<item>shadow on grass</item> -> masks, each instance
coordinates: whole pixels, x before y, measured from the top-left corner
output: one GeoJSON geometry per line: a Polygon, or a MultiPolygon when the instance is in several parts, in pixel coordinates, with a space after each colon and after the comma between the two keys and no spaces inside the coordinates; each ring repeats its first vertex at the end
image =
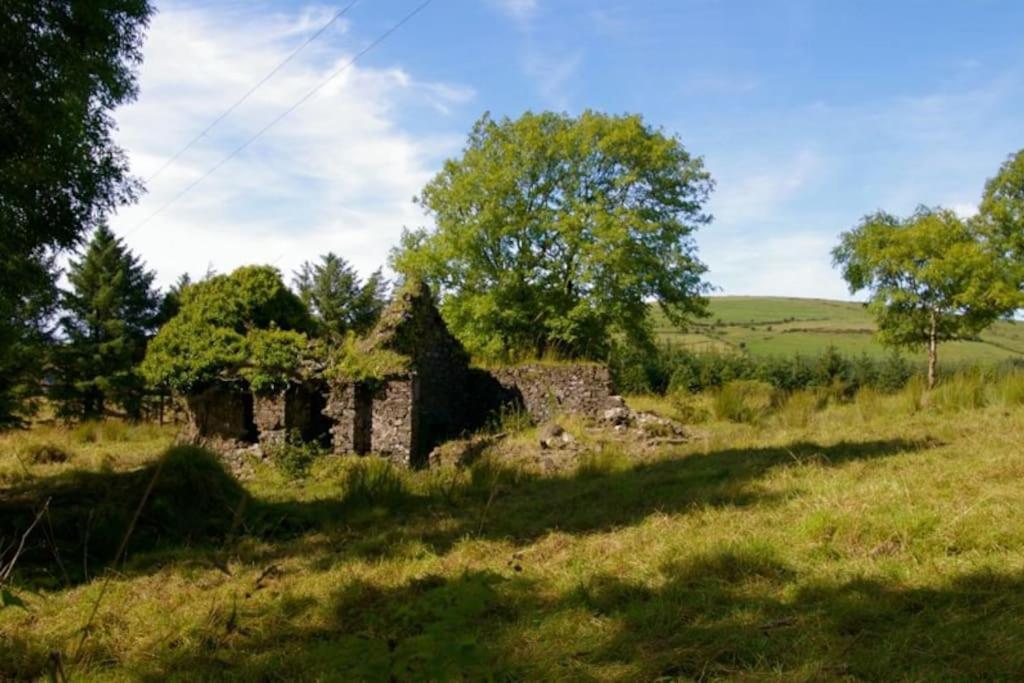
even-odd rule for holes
{"type": "MultiPolygon", "coordinates": [[[[275,541],[274,548],[241,560],[259,562],[312,552],[318,543],[338,558],[394,556],[412,543],[442,554],[466,536],[528,542],[554,530],[575,534],[598,532],[638,522],[653,513],[676,513],[705,507],[744,506],[771,503],[775,495],[759,490],[758,480],[777,467],[812,464],[828,467],[935,447],[933,442],[897,439],[820,445],[803,441],[780,447],[729,449],[662,460],[604,474],[590,472],[569,476],[541,477],[494,467],[476,468],[459,485],[453,498],[432,492],[415,493],[384,477],[378,490],[338,500],[272,502],[249,498],[242,486],[224,470],[214,454],[189,446],[170,449],[127,547],[128,571],[146,571],[152,562],[189,561],[223,550],[227,541],[245,536],[275,541]],[[313,530],[319,531],[316,542],[302,536],[313,530]],[[161,551],[148,559],[146,551],[161,551]]],[[[129,472],[75,472],[0,492],[0,539],[12,539],[29,526],[36,512],[49,499],[49,512],[38,527],[19,563],[23,580],[36,587],[70,586],[89,579],[111,563],[157,464],[129,472]]]]}
{"type": "Polygon", "coordinates": [[[981,572],[956,576],[939,588],[913,588],[875,577],[825,583],[801,580],[797,572],[759,552],[726,552],[663,568],[664,584],[654,591],[608,576],[599,576],[584,590],[566,601],[617,622],[616,633],[588,657],[589,664],[596,666],[641,661],[640,678],[716,679],[754,672],[766,675],[788,672],[804,679],[933,680],[1019,680],[1024,672],[1024,625],[1018,617],[1024,607],[1024,577],[981,572]]]}
{"type": "Polygon", "coordinates": [[[473,570],[455,577],[428,575],[389,589],[355,581],[334,593],[326,605],[279,603],[280,614],[210,620],[188,643],[170,642],[127,672],[141,680],[704,680],[750,676],[810,680],[1019,680],[1024,671],[1024,627],[1018,617],[1024,607],[1024,578],[978,572],[953,578],[939,588],[910,588],[872,578],[814,584],[761,550],[733,548],[663,568],[661,581],[647,586],[600,574],[562,595],[550,596],[529,580],[473,570]]]}
{"type": "MultiPolygon", "coordinates": [[[[282,596],[254,608],[223,606],[186,636],[160,643],[146,660],[129,664],[129,677],[152,680],[261,680],[696,679],[754,676],[812,679],[1020,679],[1024,670],[1024,576],[977,572],[956,576],[934,587],[912,587],[878,577],[818,581],[779,560],[770,547],[749,542],[663,565],[657,575],[643,584],[598,572],[558,595],[510,569],[503,573],[469,570],[457,576],[425,575],[397,586],[383,587],[358,580],[347,582],[322,602],[306,596],[282,596]]],[[[935,443],[895,440],[832,444],[797,443],[778,448],[738,449],[682,457],[602,475],[547,478],[484,476],[454,505],[430,496],[391,491],[382,517],[377,501],[284,503],[251,502],[242,518],[250,532],[278,540],[272,553],[340,558],[385,555],[413,540],[440,552],[467,535],[527,542],[555,528],[568,533],[590,533],[640,521],[650,513],[773,502],[756,484],[774,468],[815,463],[823,467],[933,448],[935,443]],[[332,546],[313,551],[305,530],[317,530],[317,542],[332,546]]],[[[205,469],[205,454],[188,453],[166,470],[170,475],[140,520],[144,548],[179,550],[179,562],[232,534],[241,487],[205,469]]],[[[133,473],[66,477],[39,487],[37,500],[49,495],[54,511],[78,490],[79,502],[97,500],[81,491],[83,481],[112,492],[143,485],[152,469],[133,473]]],[[[37,676],[45,672],[47,652],[28,639],[0,642],[0,679],[37,676]]],[[[4,495],[4,505],[31,500],[35,492],[4,495]]],[[[92,661],[117,660],[95,651],[92,661]]],[[[129,564],[129,570],[144,571],[145,562],[129,564]]]]}

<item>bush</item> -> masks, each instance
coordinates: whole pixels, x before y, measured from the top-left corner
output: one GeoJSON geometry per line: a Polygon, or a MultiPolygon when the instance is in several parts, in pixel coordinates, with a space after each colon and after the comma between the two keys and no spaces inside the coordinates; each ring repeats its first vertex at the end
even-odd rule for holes
{"type": "Polygon", "coordinates": [[[673,417],[681,422],[689,424],[697,424],[707,421],[710,415],[706,408],[695,395],[683,390],[678,390],[669,394],[668,398],[673,410],[673,417]]]}
{"type": "Polygon", "coordinates": [[[665,346],[654,349],[618,346],[609,356],[609,367],[616,385],[621,392],[629,394],[689,392],[694,393],[717,389],[734,380],[756,380],[764,382],[781,391],[793,392],[816,387],[828,388],[837,399],[849,399],[859,388],[872,387],[886,393],[892,393],[904,387],[915,371],[914,366],[897,353],[880,360],[864,354],[852,359],[845,357],[832,346],[817,356],[753,356],[743,353],[706,352],[698,353],[677,347],[665,346]]]}
{"type": "Polygon", "coordinates": [[[292,479],[299,479],[305,477],[316,460],[324,454],[324,448],[315,442],[304,442],[297,430],[289,433],[284,442],[270,447],[268,455],[273,463],[283,474],[292,479]]]}
{"type": "Polygon", "coordinates": [[[0,538],[16,538],[27,529],[45,501],[50,502],[46,525],[47,542],[27,544],[18,566],[45,580],[54,580],[54,556],[83,559],[63,564],[71,581],[78,582],[98,573],[113,562],[145,491],[150,491],[127,546],[128,556],[161,547],[219,543],[231,533],[246,496],[244,488],[225,470],[217,454],[192,446],[175,446],[162,455],[162,464],[154,463],[127,472],[75,471],[60,477],[39,478],[13,495],[0,499],[0,538]],[[161,470],[154,480],[157,466],[161,470]]]}
{"type": "Polygon", "coordinates": [[[766,417],[777,402],[777,390],[768,383],[755,380],[737,380],[726,383],[715,396],[713,404],[716,416],[720,419],[736,422],[751,424],[756,424],[766,417]]]}

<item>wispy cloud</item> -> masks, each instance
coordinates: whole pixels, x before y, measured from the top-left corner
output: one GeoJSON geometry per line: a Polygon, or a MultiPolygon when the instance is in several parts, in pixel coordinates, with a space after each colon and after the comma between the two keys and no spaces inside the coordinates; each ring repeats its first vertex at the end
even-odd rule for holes
{"type": "Polygon", "coordinates": [[[747,229],[751,221],[763,221],[779,214],[787,203],[801,195],[811,181],[819,178],[825,162],[818,153],[808,148],[799,150],[789,158],[764,160],[760,163],[747,159],[737,166],[725,169],[716,175],[719,187],[710,202],[717,224],[724,227],[747,229]]]}
{"type": "MultiPolygon", "coordinates": [[[[112,221],[115,228],[159,273],[159,281],[166,284],[185,271],[198,276],[211,264],[221,272],[246,263],[273,263],[288,273],[302,261],[332,249],[366,272],[383,264],[403,226],[423,223],[423,217],[410,200],[445,156],[457,150],[463,135],[446,129],[443,115],[472,101],[474,90],[461,84],[423,81],[403,68],[349,68],[259,140],[138,231],[140,222],[352,57],[359,44],[343,35],[353,27],[340,25],[329,40],[326,34],[157,178],[140,204],[122,210],[112,221]],[[415,135],[406,131],[399,113],[418,121],[415,135]],[[437,119],[443,113],[434,131],[422,121],[437,119]]],[[[133,171],[146,177],[283,58],[307,32],[323,24],[329,16],[318,10],[303,10],[293,15],[256,16],[236,9],[185,9],[170,5],[154,18],[146,46],[139,101],[118,113],[119,141],[130,153],[133,171]]]]}
{"type": "Polygon", "coordinates": [[[490,4],[497,8],[497,9],[518,22],[528,22],[534,17],[538,9],[538,0],[489,0],[490,4]]]}
{"type": "Polygon", "coordinates": [[[551,54],[528,49],[524,58],[524,68],[536,84],[539,93],[548,105],[557,109],[566,110],[570,105],[573,80],[578,77],[578,73],[583,61],[582,50],[565,54],[551,54]]]}

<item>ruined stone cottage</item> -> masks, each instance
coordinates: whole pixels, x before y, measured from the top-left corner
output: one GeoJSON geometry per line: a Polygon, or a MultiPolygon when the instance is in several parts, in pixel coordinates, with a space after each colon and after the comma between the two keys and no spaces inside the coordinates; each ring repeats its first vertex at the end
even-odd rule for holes
{"type": "Polygon", "coordinates": [[[484,370],[470,366],[468,354],[446,326],[425,283],[409,283],[398,292],[372,332],[349,354],[355,366],[332,370],[322,368],[273,395],[252,396],[242,385],[223,383],[187,399],[193,436],[216,445],[258,443],[265,448],[280,442],[295,431],[306,441],[320,441],[339,454],[377,453],[413,467],[423,465],[434,446],[477,429],[501,408],[526,411],[536,423],[563,412],[598,418],[613,394],[607,368],[597,364],[536,364],[484,370]]]}

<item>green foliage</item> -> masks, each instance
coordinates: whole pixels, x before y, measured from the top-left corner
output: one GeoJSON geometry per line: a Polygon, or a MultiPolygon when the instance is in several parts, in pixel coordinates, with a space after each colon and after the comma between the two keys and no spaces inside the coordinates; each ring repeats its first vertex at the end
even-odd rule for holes
{"type": "Polygon", "coordinates": [[[407,498],[407,486],[402,472],[388,460],[375,456],[366,456],[357,460],[346,470],[344,486],[344,501],[348,504],[357,506],[378,505],[393,507],[399,504],[407,498]]]}
{"type": "Polygon", "coordinates": [[[54,260],[52,256],[25,258],[12,263],[5,260],[16,255],[0,249],[1,270],[0,275],[0,429],[23,425],[24,419],[36,411],[42,391],[40,380],[43,374],[49,346],[52,341],[50,330],[58,299],[54,260]]]}
{"type": "Polygon", "coordinates": [[[332,253],[327,253],[321,257],[320,263],[305,262],[295,275],[294,285],[300,297],[310,310],[322,332],[335,338],[342,338],[349,332],[363,334],[369,331],[377,321],[387,301],[388,285],[380,270],[375,271],[365,282],[361,281],[356,271],[342,258],[332,253]]]}
{"type": "Polygon", "coordinates": [[[326,454],[324,448],[315,442],[303,442],[300,432],[294,431],[288,433],[284,441],[271,447],[268,454],[270,459],[281,472],[291,479],[300,479],[306,477],[316,460],[326,454]]]}
{"type": "Polygon", "coordinates": [[[0,162],[0,309],[0,428],[18,423],[38,392],[49,315],[55,302],[53,257],[56,250],[73,247],[84,233],[101,222],[108,212],[136,197],[137,185],[128,175],[127,158],[111,139],[115,123],[109,112],[136,96],[135,68],[140,60],[143,32],[152,10],[147,0],[100,0],[76,3],[69,0],[6,0],[0,15],[0,60],[5,66],[0,72],[0,140],[4,141],[0,162]]]}
{"type": "Polygon", "coordinates": [[[443,169],[423,190],[417,201],[433,216],[437,231],[406,232],[392,259],[397,271],[426,280],[440,297],[443,315],[455,334],[476,357],[508,360],[524,356],[543,357],[553,349],[563,356],[601,358],[615,333],[640,341],[651,339],[646,302],[656,300],[676,323],[705,311],[705,266],[697,260],[693,232],[711,219],[702,209],[713,184],[700,158],[691,157],[680,141],[646,125],[639,116],[611,116],[588,111],[577,117],[552,113],[526,114],[515,120],[482,117],[475,125],[461,157],[447,161],[443,169]]]}
{"type": "Polygon", "coordinates": [[[627,394],[654,393],[672,395],[688,395],[719,388],[732,380],[756,380],[765,382],[782,391],[791,392],[809,388],[826,389],[835,393],[837,398],[847,397],[862,387],[872,387],[887,393],[900,389],[914,373],[915,367],[895,352],[882,359],[873,358],[863,354],[852,358],[845,357],[833,348],[827,348],[818,356],[755,356],[737,353],[708,352],[700,353],[677,347],[664,346],[651,350],[619,345],[609,357],[609,367],[618,390],[627,394]]]}
{"type": "Polygon", "coordinates": [[[533,420],[528,411],[521,406],[502,404],[491,417],[488,425],[489,431],[496,433],[515,434],[523,432],[533,426],[533,420]]]}
{"type": "Polygon", "coordinates": [[[988,180],[979,208],[978,222],[982,230],[999,253],[1007,257],[1016,268],[1016,275],[1019,286],[1024,288],[1024,150],[1020,150],[1008,158],[995,177],[988,180]]]}
{"type": "Polygon", "coordinates": [[[1007,262],[993,254],[977,231],[947,210],[921,208],[905,221],[884,213],[869,215],[853,230],[843,233],[833,255],[853,293],[864,290],[870,292],[869,308],[875,317],[882,342],[896,348],[920,348],[927,345],[929,351],[929,386],[934,384],[938,342],[975,336],[1000,317],[1011,314],[1021,303],[1021,296],[1007,262]]]}
{"type": "Polygon", "coordinates": [[[678,389],[669,392],[668,397],[673,413],[671,417],[685,424],[696,424],[704,422],[710,417],[709,412],[697,396],[685,390],[678,389]]]}
{"type": "Polygon", "coordinates": [[[311,352],[304,333],[312,326],[304,304],[285,287],[277,270],[268,266],[249,266],[238,269],[229,275],[217,275],[183,288],[180,312],[164,326],[150,343],[141,369],[149,382],[183,392],[195,391],[217,380],[247,379],[263,390],[279,387],[298,371],[307,352],[311,352]]]}
{"type": "Polygon", "coordinates": [[[22,560],[28,564],[53,564],[55,548],[64,557],[83,558],[86,562],[67,563],[62,567],[67,573],[65,578],[78,581],[87,578],[86,572],[99,570],[114,559],[144,492],[153,481],[152,488],[136,524],[128,546],[129,552],[154,549],[159,545],[219,541],[229,533],[246,492],[226,470],[216,454],[191,446],[176,446],[167,450],[158,461],[126,472],[104,471],[72,471],[63,476],[37,481],[33,490],[39,501],[18,496],[0,497],[0,538],[16,538],[26,530],[37,512],[36,503],[49,500],[47,544],[28,547],[22,560]]]}
{"type": "Polygon", "coordinates": [[[734,380],[725,384],[714,396],[713,405],[716,416],[720,419],[736,422],[755,424],[763,420],[778,403],[780,399],[779,393],[770,384],[755,380],[734,380]]]}
{"type": "Polygon", "coordinates": [[[341,345],[333,351],[334,355],[328,373],[331,377],[352,382],[371,382],[385,379],[391,376],[404,374],[409,371],[411,358],[386,348],[374,348],[350,334],[345,339],[341,345]]]}
{"type": "Polygon", "coordinates": [[[291,330],[267,329],[253,329],[245,337],[245,350],[249,365],[241,369],[240,373],[249,383],[252,390],[258,393],[270,393],[284,389],[289,379],[299,374],[303,360],[308,356],[310,349],[310,342],[305,334],[291,330]]]}
{"type": "Polygon", "coordinates": [[[120,405],[129,417],[139,418],[145,383],[135,368],[144,356],[147,340],[154,328],[158,310],[158,296],[152,285],[154,274],[104,225],[99,226],[79,258],[71,260],[68,271],[70,290],[63,292],[62,302],[65,312],[61,324],[66,340],[55,352],[57,379],[51,386],[50,398],[56,402],[61,416],[92,420],[103,415],[109,404],[120,405]]]}

